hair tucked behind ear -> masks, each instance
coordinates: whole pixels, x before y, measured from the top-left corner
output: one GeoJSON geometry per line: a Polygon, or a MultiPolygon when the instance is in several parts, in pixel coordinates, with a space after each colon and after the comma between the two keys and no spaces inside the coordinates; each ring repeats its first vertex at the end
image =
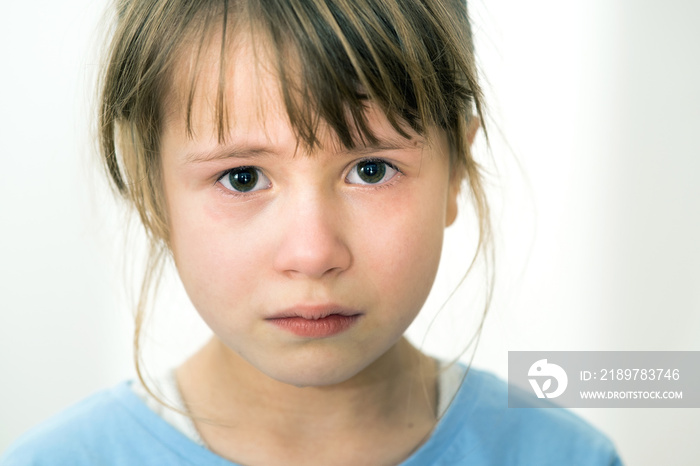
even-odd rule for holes
{"type": "Polygon", "coordinates": [[[320,144],[317,135],[322,125],[330,128],[347,148],[375,140],[365,115],[368,100],[380,107],[396,130],[405,136],[407,126],[427,138],[429,127],[444,129],[451,143],[450,163],[453,176],[468,181],[468,188],[478,216],[480,236],[477,254],[489,243],[489,211],[479,166],[472,157],[467,134],[471,118],[483,118],[482,92],[478,82],[466,4],[456,0],[118,0],[115,7],[116,19],[110,42],[106,49],[99,101],[99,140],[103,163],[116,191],[137,213],[149,239],[149,257],[137,308],[134,343],[137,372],[140,378],[139,353],[141,326],[149,295],[156,286],[164,260],[169,256],[169,225],[162,184],[159,145],[164,102],[173,92],[173,73],[190,73],[182,102],[167,102],[181,109],[190,132],[190,116],[197,80],[197,63],[185,71],[174,66],[186,53],[198,60],[211,38],[220,36],[219,59],[219,91],[214,107],[220,140],[225,139],[228,126],[224,95],[226,84],[225,65],[232,36],[248,32],[270,47],[287,114],[301,144],[312,147],[320,144]]]}

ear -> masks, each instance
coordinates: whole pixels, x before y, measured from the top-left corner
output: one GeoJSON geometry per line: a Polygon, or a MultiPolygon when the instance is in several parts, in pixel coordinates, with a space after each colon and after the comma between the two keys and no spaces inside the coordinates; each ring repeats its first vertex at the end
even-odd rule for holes
{"type": "Polygon", "coordinates": [[[478,116],[471,116],[471,117],[467,125],[467,137],[468,145],[471,147],[475,139],[477,133],[480,127],[480,120],[478,116]]]}
{"type": "MultiPolygon", "coordinates": [[[[445,226],[447,227],[453,224],[456,219],[458,211],[458,197],[463,179],[461,176],[456,175],[451,178],[449,189],[447,202],[446,219],[445,226]]],[[[474,141],[480,125],[479,117],[473,116],[468,123],[467,132],[467,140],[470,148],[474,141]]]]}
{"type": "Polygon", "coordinates": [[[458,203],[457,201],[460,190],[462,178],[458,176],[454,176],[451,181],[448,192],[445,226],[447,227],[453,224],[457,216],[458,210],[458,203]]]}

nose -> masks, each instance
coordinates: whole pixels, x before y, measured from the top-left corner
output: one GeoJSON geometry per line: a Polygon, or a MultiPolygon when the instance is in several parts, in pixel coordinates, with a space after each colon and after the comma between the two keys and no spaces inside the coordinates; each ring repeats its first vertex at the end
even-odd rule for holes
{"type": "Polygon", "coordinates": [[[352,256],[347,240],[342,214],[342,209],[332,197],[316,191],[293,196],[281,205],[279,214],[282,221],[276,223],[283,229],[279,232],[281,240],[274,261],[274,266],[277,271],[291,277],[303,277],[316,279],[337,275],[348,269],[352,262],[352,256]]]}

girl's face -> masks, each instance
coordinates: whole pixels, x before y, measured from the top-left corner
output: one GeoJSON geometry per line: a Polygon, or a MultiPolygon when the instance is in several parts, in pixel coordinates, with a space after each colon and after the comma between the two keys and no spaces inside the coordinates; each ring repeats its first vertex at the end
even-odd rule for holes
{"type": "MultiPolygon", "coordinates": [[[[450,183],[447,138],[436,130],[430,146],[416,133],[411,140],[400,137],[377,108],[368,106],[369,123],[382,144],[355,150],[343,149],[331,133],[322,136],[322,147],[308,154],[300,148],[285,111],[275,75],[254,64],[262,55],[255,56],[248,42],[240,42],[230,59],[225,97],[229,115],[229,138],[219,144],[214,108],[218,83],[217,48],[213,47],[198,80],[192,116],[194,137],[187,136],[182,106],[168,108],[161,141],[164,186],[168,207],[172,252],[183,283],[196,309],[218,338],[226,346],[263,373],[279,381],[299,386],[336,384],[354,377],[395,345],[424,304],[437,271],[445,226],[456,217],[457,183],[450,183]]],[[[176,77],[171,102],[178,102],[177,90],[187,89],[187,73],[176,77]]]]}

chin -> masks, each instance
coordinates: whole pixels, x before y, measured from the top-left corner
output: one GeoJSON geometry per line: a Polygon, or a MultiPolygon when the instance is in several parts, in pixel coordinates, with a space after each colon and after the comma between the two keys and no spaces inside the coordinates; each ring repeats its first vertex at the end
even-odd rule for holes
{"type": "Polygon", "coordinates": [[[344,383],[356,376],[372,363],[372,359],[364,361],[360,358],[351,361],[346,358],[315,358],[309,362],[306,358],[299,358],[295,360],[284,360],[268,368],[259,368],[263,373],[279,382],[301,388],[306,387],[319,387],[336,385],[344,383]]]}

